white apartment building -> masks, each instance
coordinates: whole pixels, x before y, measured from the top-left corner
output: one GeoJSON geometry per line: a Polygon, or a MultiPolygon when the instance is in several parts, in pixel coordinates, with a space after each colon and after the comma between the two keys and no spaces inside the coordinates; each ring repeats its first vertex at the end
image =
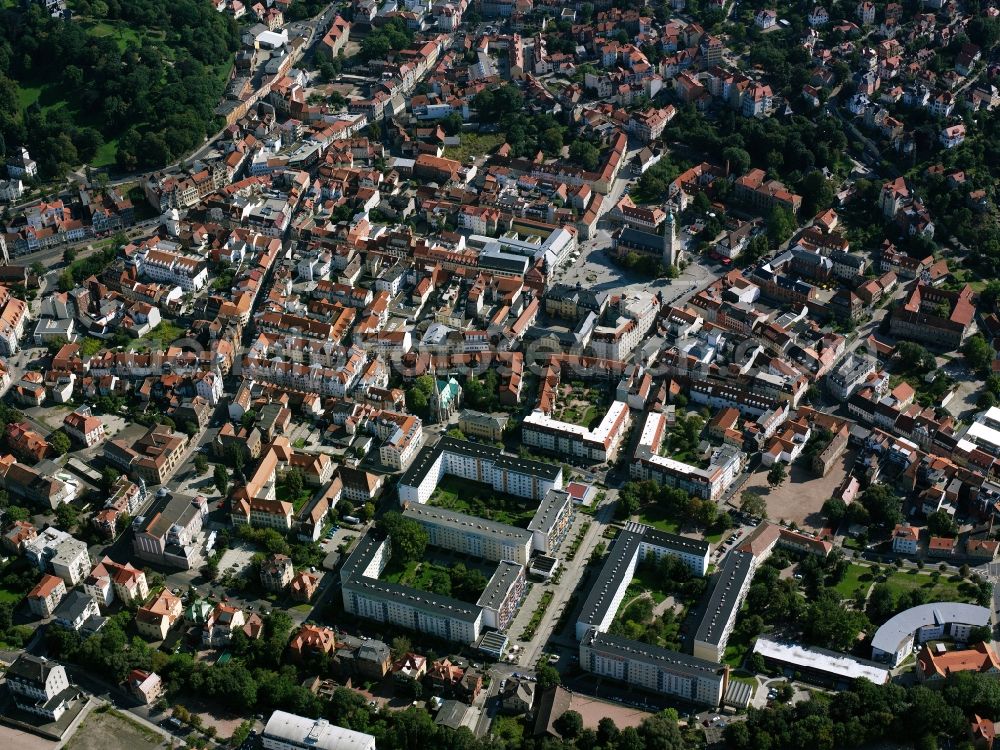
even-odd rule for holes
{"type": "Polygon", "coordinates": [[[208,278],[208,268],[201,259],[181,255],[164,249],[153,248],[138,252],[135,259],[139,272],[153,281],[176,285],[186,292],[196,292],[206,285],[208,278]]]}
{"type": "Polygon", "coordinates": [[[630,474],[633,479],[651,479],[668,486],[682,489],[691,494],[704,499],[715,500],[725,493],[745,466],[746,455],[727,443],[714,449],[707,468],[704,469],[658,454],[666,436],[667,416],[659,412],[650,412],[642,428],[630,474]]]}
{"type": "Polygon", "coordinates": [[[56,553],[59,544],[72,538],[70,534],[54,527],[48,527],[37,533],[36,537],[25,542],[23,546],[23,552],[26,558],[41,571],[46,571],[49,562],[56,553]]]}
{"type": "Polygon", "coordinates": [[[827,374],[826,379],[827,388],[836,400],[845,401],[876,371],[876,364],[874,359],[865,355],[852,352],[842,360],[827,374]]]}
{"type": "Polygon", "coordinates": [[[101,419],[91,414],[89,408],[82,408],[69,414],[64,418],[63,427],[69,436],[87,447],[91,447],[102,441],[105,436],[105,428],[101,419]]]}
{"type": "Polygon", "coordinates": [[[704,576],[708,573],[709,555],[709,546],[706,542],[663,532],[644,524],[629,522],[616,540],[605,563],[582,608],[576,627],[576,637],[581,640],[590,629],[606,632],[614,619],[639,562],[650,555],[658,559],[664,556],[676,557],[690,569],[693,575],[704,576]]]}
{"type": "Polygon", "coordinates": [[[428,446],[420,451],[408,470],[401,477],[398,488],[401,503],[427,503],[443,476],[447,475],[491,485],[496,491],[540,501],[550,489],[561,489],[563,484],[562,469],[557,465],[523,459],[507,455],[495,447],[444,436],[435,446],[428,446]]]}
{"type": "Polygon", "coordinates": [[[84,580],[91,570],[91,563],[87,546],[84,542],[71,538],[60,543],[56,548],[55,553],[49,562],[53,573],[64,580],[68,587],[74,586],[84,580]]]}
{"type": "Polygon", "coordinates": [[[17,298],[9,296],[9,291],[3,290],[8,296],[0,313],[0,354],[10,356],[17,353],[20,349],[20,341],[23,335],[26,322],[29,316],[27,303],[17,298]]]}
{"type": "Polygon", "coordinates": [[[658,298],[653,295],[643,292],[631,292],[620,297],[618,304],[618,316],[612,325],[599,325],[594,328],[589,345],[595,356],[615,360],[623,360],[643,341],[655,321],[659,308],[658,298]]]}
{"type": "Polygon", "coordinates": [[[614,459],[631,422],[631,416],[627,403],[615,400],[598,426],[592,429],[555,419],[539,410],[534,411],[523,419],[522,426],[522,439],[526,445],[553,453],[579,459],[593,463],[604,463],[614,459]]]}
{"type": "Polygon", "coordinates": [[[592,629],[580,642],[580,665],[585,670],[604,677],[609,677],[650,691],[677,696],[693,703],[717,707],[722,701],[725,681],[723,668],[716,664],[695,657],[630,640],[592,629]]]}
{"type": "Polygon", "coordinates": [[[496,562],[509,560],[526,566],[531,554],[533,537],[532,532],[512,526],[449,510],[415,503],[408,506],[403,512],[404,516],[417,522],[427,531],[430,545],[496,562]]]}

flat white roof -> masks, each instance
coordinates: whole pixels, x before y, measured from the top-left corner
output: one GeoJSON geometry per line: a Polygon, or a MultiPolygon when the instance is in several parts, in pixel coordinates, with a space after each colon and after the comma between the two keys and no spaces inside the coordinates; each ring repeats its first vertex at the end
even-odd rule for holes
{"type": "Polygon", "coordinates": [[[754,646],[754,652],[759,653],[766,658],[771,658],[787,664],[828,673],[833,676],[851,679],[865,678],[876,684],[888,683],[890,675],[889,671],[873,664],[869,664],[847,656],[811,649],[796,643],[774,641],[764,638],[758,638],[754,646]]]}
{"type": "Polygon", "coordinates": [[[987,446],[994,450],[1000,449],[1000,430],[995,429],[982,422],[974,422],[968,429],[965,437],[970,440],[981,446],[987,446]]]}
{"type": "Polygon", "coordinates": [[[312,719],[281,711],[274,711],[265,726],[263,736],[272,738],[292,744],[317,750],[375,750],[375,739],[373,735],[355,731],[331,724],[323,719],[312,719]]]}

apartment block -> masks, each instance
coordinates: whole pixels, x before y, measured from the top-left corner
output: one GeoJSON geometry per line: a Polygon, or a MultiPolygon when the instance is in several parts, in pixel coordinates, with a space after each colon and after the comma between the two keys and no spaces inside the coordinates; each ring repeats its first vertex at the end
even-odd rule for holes
{"type": "Polygon", "coordinates": [[[631,422],[630,410],[625,402],[615,401],[597,427],[592,429],[555,419],[538,409],[525,417],[522,423],[522,438],[525,445],[552,453],[593,463],[613,461],[631,422]]]}
{"type": "Polygon", "coordinates": [[[399,481],[398,488],[401,503],[426,503],[443,477],[447,475],[491,485],[496,491],[540,501],[550,489],[561,489],[563,481],[561,466],[509,456],[495,447],[444,436],[436,445],[423,448],[399,481]]]}

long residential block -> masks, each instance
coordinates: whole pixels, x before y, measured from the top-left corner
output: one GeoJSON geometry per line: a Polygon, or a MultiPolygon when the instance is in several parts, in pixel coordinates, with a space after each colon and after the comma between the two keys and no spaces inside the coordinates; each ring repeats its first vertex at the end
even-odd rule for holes
{"type": "Polygon", "coordinates": [[[557,465],[510,456],[494,447],[444,436],[436,445],[423,447],[399,481],[398,490],[401,503],[427,503],[443,476],[447,475],[491,485],[496,491],[541,501],[550,489],[561,489],[563,484],[562,468],[557,465]]]}

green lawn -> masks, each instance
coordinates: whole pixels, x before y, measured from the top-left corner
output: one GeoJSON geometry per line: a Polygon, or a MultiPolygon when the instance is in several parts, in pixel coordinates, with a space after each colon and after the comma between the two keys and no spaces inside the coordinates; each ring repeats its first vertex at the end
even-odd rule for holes
{"type": "MultiPolygon", "coordinates": [[[[749,638],[739,632],[735,627],[733,632],[728,640],[723,660],[728,665],[735,668],[741,666],[747,654],[751,649],[755,639],[749,638]]],[[[744,613],[740,613],[741,618],[744,613]]]]}
{"type": "Polygon", "coordinates": [[[118,144],[118,139],[114,138],[102,144],[97,150],[90,164],[91,167],[98,168],[106,167],[116,163],[116,159],[118,144]]]}
{"type": "Polygon", "coordinates": [[[24,597],[24,593],[0,588],[0,603],[17,603],[24,597]]]}
{"type": "Polygon", "coordinates": [[[400,566],[390,563],[382,574],[381,579],[391,583],[395,583],[403,585],[409,585],[409,581],[413,580],[416,575],[417,561],[408,561],[405,565],[400,566]]]}
{"type": "Polygon", "coordinates": [[[505,740],[506,747],[517,747],[521,746],[524,732],[524,724],[522,719],[518,717],[506,716],[501,716],[496,717],[491,726],[491,733],[496,736],[505,740]]]}
{"type": "Polygon", "coordinates": [[[291,502],[296,513],[309,501],[313,494],[311,488],[305,487],[294,497],[288,488],[285,484],[277,483],[275,490],[276,498],[281,501],[287,501],[291,502]]]}
{"type": "Polygon", "coordinates": [[[18,88],[18,103],[21,108],[25,109],[29,107],[41,97],[43,86],[28,86],[20,85],[18,88]]]}
{"type": "Polygon", "coordinates": [[[165,348],[171,343],[184,335],[185,330],[174,324],[168,321],[163,321],[145,336],[137,339],[133,348],[139,350],[146,348],[165,348]]]}
{"type": "Polygon", "coordinates": [[[138,45],[141,44],[140,34],[124,23],[117,23],[113,24],[106,21],[95,22],[89,21],[85,21],[80,24],[86,29],[88,35],[96,37],[113,37],[118,45],[120,51],[124,52],[129,41],[133,42],[138,45]]]}
{"type": "Polygon", "coordinates": [[[853,598],[856,592],[859,588],[863,588],[866,592],[873,582],[873,578],[869,567],[854,564],[850,564],[843,580],[834,587],[838,594],[844,599],[853,598]]]}
{"type": "MultiPolygon", "coordinates": [[[[884,582],[889,586],[895,598],[920,587],[926,594],[928,602],[945,601],[975,602],[975,594],[972,585],[959,579],[953,580],[942,574],[935,583],[929,568],[925,573],[915,570],[899,570],[893,567],[887,568],[882,566],[880,580],[888,575],[884,582]]],[[[869,567],[851,563],[848,567],[847,576],[834,587],[842,598],[853,598],[859,589],[866,591],[875,582],[869,567]]]]}
{"type": "Polygon", "coordinates": [[[93,356],[102,348],[106,346],[106,342],[98,338],[87,336],[80,341],[80,355],[85,358],[93,356]]]}
{"type": "Polygon", "coordinates": [[[712,544],[716,544],[720,542],[727,532],[724,531],[718,531],[720,532],[709,533],[705,533],[704,537],[706,541],[712,544]]]}
{"type": "Polygon", "coordinates": [[[680,534],[680,525],[675,519],[668,517],[660,506],[654,505],[643,508],[640,513],[639,518],[640,522],[669,533],[680,534]]]}
{"type": "MultiPolygon", "coordinates": [[[[975,602],[975,596],[963,592],[963,580],[951,580],[942,574],[935,583],[930,574],[914,571],[896,571],[886,581],[895,596],[920,588],[926,593],[928,602],[941,601],[975,602]]],[[[966,584],[970,589],[972,584],[966,584]]]]}
{"type": "Polygon", "coordinates": [[[430,499],[428,504],[523,528],[527,526],[537,510],[537,504],[527,499],[496,492],[491,485],[459,479],[452,476],[445,476],[430,499]]]}
{"type": "Polygon", "coordinates": [[[504,134],[500,133],[481,134],[473,133],[462,133],[460,146],[449,146],[444,149],[444,157],[465,163],[469,158],[490,153],[504,143],[506,139],[504,134]]]}
{"type": "MultiPolygon", "coordinates": [[[[437,562],[425,560],[423,561],[409,561],[401,567],[390,561],[380,578],[385,581],[428,592],[434,592],[437,584],[446,579],[450,581],[450,568],[437,562]]],[[[483,591],[474,591],[474,596],[467,597],[476,602],[483,591]]],[[[459,598],[459,594],[453,593],[447,595],[459,598]]],[[[448,589],[438,590],[438,593],[445,593],[448,589]]]]}
{"type": "Polygon", "coordinates": [[[659,581],[656,571],[650,567],[638,565],[634,573],[629,588],[635,587],[638,591],[645,591],[649,593],[655,603],[659,604],[667,598],[666,594],[660,590],[659,581]]]}

